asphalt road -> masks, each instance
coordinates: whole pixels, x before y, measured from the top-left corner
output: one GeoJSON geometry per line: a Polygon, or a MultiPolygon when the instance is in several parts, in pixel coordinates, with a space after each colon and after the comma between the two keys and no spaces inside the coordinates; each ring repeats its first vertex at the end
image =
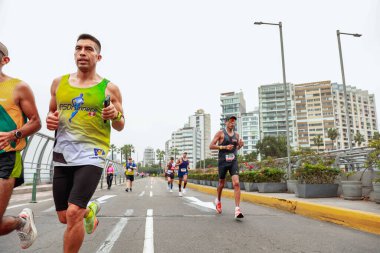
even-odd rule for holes
{"type": "MultiPolygon", "coordinates": [[[[205,252],[272,252],[311,252],[380,253],[380,236],[354,230],[337,225],[307,218],[266,207],[243,202],[241,207],[245,217],[242,221],[235,221],[234,216],[234,201],[230,199],[222,199],[223,209],[223,214],[219,215],[215,213],[213,205],[214,196],[190,190],[182,197],[178,197],[178,190],[176,186],[173,193],[168,192],[166,183],[162,179],[156,178],[145,178],[134,182],[133,192],[125,192],[124,186],[113,186],[111,190],[104,189],[96,191],[93,197],[103,203],[99,216],[100,225],[94,234],[86,236],[80,252],[90,253],[107,252],[120,253],[124,252],[141,253],[161,252],[165,253],[176,252],[188,252],[192,253],[205,252]]],[[[31,207],[34,211],[39,236],[30,249],[21,250],[16,232],[0,237],[0,252],[36,252],[41,253],[62,252],[63,236],[65,226],[59,223],[55,211],[51,192],[43,192],[38,194],[36,204],[29,203],[30,195],[14,195],[7,210],[6,215],[16,215],[25,207],[31,207]]]]}

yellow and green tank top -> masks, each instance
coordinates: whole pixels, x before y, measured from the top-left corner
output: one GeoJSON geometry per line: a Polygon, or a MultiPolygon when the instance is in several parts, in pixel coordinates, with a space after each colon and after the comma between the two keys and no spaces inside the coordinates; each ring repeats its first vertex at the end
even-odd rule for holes
{"type": "MultiPolygon", "coordinates": [[[[0,132],[7,132],[21,128],[25,124],[27,119],[21,109],[18,105],[14,103],[14,91],[16,87],[21,81],[21,80],[13,78],[0,83],[0,132]]],[[[12,142],[4,149],[0,151],[0,153],[15,151],[20,151],[25,148],[26,144],[26,138],[23,138],[16,142],[12,142]]]]}
{"type": "Polygon", "coordinates": [[[110,142],[110,122],[102,120],[101,113],[105,97],[105,91],[109,80],[103,79],[100,83],[88,88],[75,87],[69,84],[69,75],[65,75],[61,79],[56,92],[57,109],[59,112],[59,126],[56,132],[56,136],[53,155],[54,166],[68,166],[91,165],[102,167],[104,166],[104,161],[108,153],[110,142]]]}

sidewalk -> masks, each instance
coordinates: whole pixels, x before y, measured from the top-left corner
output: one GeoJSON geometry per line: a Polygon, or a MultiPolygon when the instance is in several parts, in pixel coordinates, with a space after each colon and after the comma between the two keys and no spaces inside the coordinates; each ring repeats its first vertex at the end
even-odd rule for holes
{"type": "MultiPolygon", "coordinates": [[[[249,192],[241,191],[241,200],[271,207],[312,218],[330,222],[367,232],[380,235],[380,205],[373,202],[363,200],[353,201],[340,198],[312,198],[314,199],[297,198],[294,194],[284,193],[267,193],[249,192]]],[[[216,188],[214,187],[188,183],[187,186],[195,190],[216,196],[216,188]]],[[[234,191],[230,189],[223,189],[223,197],[234,198],[234,191]]]]}

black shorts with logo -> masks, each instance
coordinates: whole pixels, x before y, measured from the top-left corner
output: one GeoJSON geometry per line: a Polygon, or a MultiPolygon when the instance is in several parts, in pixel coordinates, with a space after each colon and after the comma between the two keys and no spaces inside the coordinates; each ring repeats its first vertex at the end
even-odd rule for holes
{"type": "Polygon", "coordinates": [[[24,170],[20,152],[18,151],[11,151],[13,152],[8,152],[0,153],[0,178],[4,179],[15,178],[15,183],[14,187],[20,186],[20,185],[24,183],[24,170]]]}
{"type": "Polygon", "coordinates": [[[54,167],[53,186],[53,195],[56,208],[56,211],[62,211],[68,209],[68,203],[74,204],[82,208],[86,208],[88,203],[91,199],[97,187],[103,171],[103,168],[92,165],[84,165],[82,166],[58,166],[54,167]]]}
{"type": "Polygon", "coordinates": [[[134,181],[134,175],[126,175],[127,180],[130,180],[131,182],[134,181]]]}
{"type": "Polygon", "coordinates": [[[235,175],[239,175],[239,172],[238,163],[237,159],[232,160],[234,161],[228,162],[224,160],[219,160],[218,163],[218,169],[219,179],[224,179],[226,178],[227,170],[231,176],[235,175]]]}

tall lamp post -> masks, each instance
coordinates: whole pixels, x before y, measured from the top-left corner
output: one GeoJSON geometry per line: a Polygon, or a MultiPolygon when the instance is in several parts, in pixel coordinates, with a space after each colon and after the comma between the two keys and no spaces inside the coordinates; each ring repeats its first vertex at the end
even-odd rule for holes
{"type": "Polygon", "coordinates": [[[344,101],[345,109],[346,125],[347,125],[348,138],[349,150],[352,151],[352,142],[351,129],[349,117],[348,108],[348,102],[346,88],[345,77],[343,61],[342,52],[340,35],[348,35],[356,37],[361,37],[362,35],[360,34],[344,33],[339,30],[337,30],[337,36],[339,52],[340,60],[341,72],[342,76],[343,88],[344,101]]]}
{"type": "Polygon", "coordinates": [[[290,161],[290,150],[289,129],[288,111],[287,98],[287,85],[286,78],[285,65],[284,52],[283,41],[282,26],[282,22],[276,23],[256,22],[253,23],[256,25],[272,25],[277,26],[279,27],[280,37],[281,49],[282,69],[283,76],[284,94],[285,107],[286,117],[286,134],[287,146],[287,150],[288,172],[288,176],[290,176],[290,170],[291,166],[290,161]]]}

